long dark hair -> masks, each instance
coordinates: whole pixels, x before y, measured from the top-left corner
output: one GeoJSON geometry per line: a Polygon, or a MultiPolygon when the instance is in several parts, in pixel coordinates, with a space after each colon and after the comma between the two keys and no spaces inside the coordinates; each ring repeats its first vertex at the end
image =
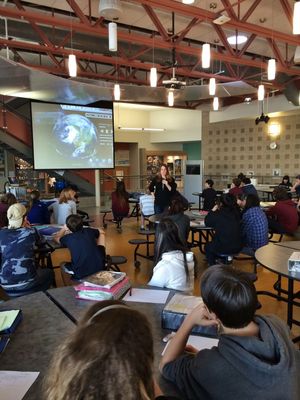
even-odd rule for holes
{"type": "Polygon", "coordinates": [[[52,361],[45,384],[45,398],[49,400],[73,400],[94,399],[147,400],[154,399],[153,370],[153,342],[151,326],[145,315],[119,301],[101,301],[90,307],[75,331],[71,333],[59,348],[52,361]]]}
{"type": "Polygon", "coordinates": [[[233,194],[229,193],[225,193],[227,194],[222,194],[220,198],[220,202],[221,208],[230,210],[237,218],[240,218],[240,213],[239,208],[237,203],[236,198],[233,194]]]}
{"type": "Polygon", "coordinates": [[[167,180],[169,184],[173,179],[170,174],[169,171],[169,169],[167,165],[168,164],[162,163],[160,166],[159,172],[157,173],[156,178],[160,183],[162,180],[162,176],[160,171],[162,166],[166,168],[166,180],[167,180]]]}
{"type": "Polygon", "coordinates": [[[154,262],[155,266],[162,258],[162,254],[167,252],[174,251],[180,251],[183,253],[184,261],[184,267],[187,279],[189,279],[189,273],[187,261],[186,254],[189,250],[182,242],[179,236],[178,228],[176,224],[172,220],[168,218],[163,218],[158,225],[156,229],[155,241],[154,262]]]}
{"type": "Polygon", "coordinates": [[[33,190],[30,194],[30,198],[29,202],[28,211],[29,212],[35,203],[39,200],[40,196],[40,192],[37,190],[33,190]]]}
{"type": "Polygon", "coordinates": [[[126,190],[124,181],[121,181],[117,180],[116,184],[116,188],[115,192],[119,203],[122,205],[123,205],[128,202],[129,195],[127,191],[126,190]]]}

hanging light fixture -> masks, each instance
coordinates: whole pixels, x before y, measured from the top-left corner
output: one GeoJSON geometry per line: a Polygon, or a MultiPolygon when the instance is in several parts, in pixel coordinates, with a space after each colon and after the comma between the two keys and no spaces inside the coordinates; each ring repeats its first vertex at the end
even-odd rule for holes
{"type": "Polygon", "coordinates": [[[268,72],[267,70],[268,76],[268,80],[274,80],[276,75],[276,60],[274,59],[269,59],[268,62],[268,72]]]}
{"type": "Polygon", "coordinates": [[[216,79],[214,78],[210,78],[209,83],[209,95],[214,96],[216,92],[216,79]]]}
{"type": "Polygon", "coordinates": [[[150,86],[152,87],[156,87],[157,85],[157,69],[156,67],[152,67],[150,70],[150,86]]]}
{"type": "Polygon", "coordinates": [[[218,97],[214,97],[213,102],[213,109],[214,111],[218,111],[219,107],[219,101],[218,97]]]}
{"type": "Polygon", "coordinates": [[[259,84],[258,91],[258,101],[263,101],[265,96],[265,89],[263,84],[261,84],[260,86],[259,84]]]}
{"type": "Polygon", "coordinates": [[[108,33],[109,47],[109,51],[114,52],[118,51],[117,50],[117,24],[114,22],[110,22],[108,25],[108,33]]]}
{"type": "Polygon", "coordinates": [[[297,0],[294,4],[293,21],[293,34],[300,34],[300,2],[298,1],[297,0]]]}
{"type": "Polygon", "coordinates": [[[182,0],[182,3],[185,4],[193,4],[195,0],[182,0]]]}
{"type": "Polygon", "coordinates": [[[120,85],[116,83],[114,86],[114,99],[115,101],[119,101],[121,97],[120,85]]]}
{"type": "Polygon", "coordinates": [[[74,54],[70,54],[68,58],[68,66],[69,76],[72,77],[76,77],[77,75],[77,67],[76,56],[74,54]]]}
{"type": "Polygon", "coordinates": [[[206,69],[210,67],[210,44],[208,43],[206,43],[202,45],[202,68],[204,68],[206,69]]]}
{"type": "Polygon", "coordinates": [[[168,105],[169,107],[173,107],[174,105],[174,94],[173,90],[169,90],[168,95],[168,105]]]}

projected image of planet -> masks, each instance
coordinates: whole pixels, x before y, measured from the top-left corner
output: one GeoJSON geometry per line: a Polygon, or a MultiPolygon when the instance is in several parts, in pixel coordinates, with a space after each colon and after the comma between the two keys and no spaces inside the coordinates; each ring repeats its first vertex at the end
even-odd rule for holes
{"type": "Polygon", "coordinates": [[[93,123],[87,118],[82,115],[76,114],[62,114],[62,116],[57,119],[53,128],[53,134],[56,140],[56,150],[60,155],[69,154],[74,158],[81,159],[92,157],[96,151],[97,133],[97,129],[93,123]]]}

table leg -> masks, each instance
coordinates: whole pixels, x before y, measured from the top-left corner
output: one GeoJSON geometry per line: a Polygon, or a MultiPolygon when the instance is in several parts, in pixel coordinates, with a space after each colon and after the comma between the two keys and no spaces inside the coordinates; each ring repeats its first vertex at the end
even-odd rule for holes
{"type": "Polygon", "coordinates": [[[287,323],[290,328],[292,328],[293,320],[293,304],[294,294],[293,296],[294,283],[293,279],[288,279],[288,289],[287,314],[287,323]]]}

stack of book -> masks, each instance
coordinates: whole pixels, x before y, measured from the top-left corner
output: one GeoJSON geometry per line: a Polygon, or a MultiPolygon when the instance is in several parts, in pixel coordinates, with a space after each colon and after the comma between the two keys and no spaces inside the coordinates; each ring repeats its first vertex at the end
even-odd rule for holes
{"type": "Polygon", "coordinates": [[[4,350],[8,343],[10,339],[10,335],[14,332],[21,321],[22,319],[22,311],[20,310],[10,310],[6,311],[0,311],[0,353],[4,350]]]}
{"type": "Polygon", "coordinates": [[[82,280],[82,283],[74,287],[77,293],[77,298],[81,299],[98,301],[100,300],[119,299],[125,295],[130,289],[131,285],[129,280],[125,273],[121,272],[105,271],[101,271],[99,272],[87,277],[82,280]]]}

